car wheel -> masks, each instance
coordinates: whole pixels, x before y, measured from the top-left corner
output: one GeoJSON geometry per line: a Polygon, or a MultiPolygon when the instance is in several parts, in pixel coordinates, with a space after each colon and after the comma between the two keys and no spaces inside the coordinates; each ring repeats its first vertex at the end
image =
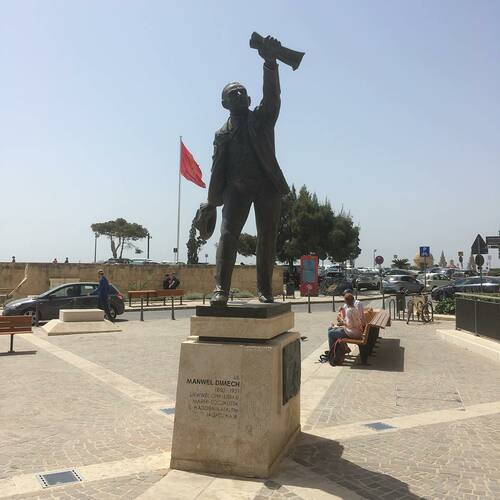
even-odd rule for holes
{"type": "Polygon", "coordinates": [[[112,321],[115,321],[118,315],[116,307],[112,305],[111,304],[109,310],[110,308],[111,317],[112,321]]]}
{"type": "MultiPolygon", "coordinates": [[[[32,320],[32,325],[35,325],[36,323],[36,314],[37,314],[35,309],[30,308],[30,309],[25,310],[23,314],[25,316],[31,316],[32,320]]],[[[41,317],[40,312],[38,312],[38,321],[40,321],[41,317]]]]}

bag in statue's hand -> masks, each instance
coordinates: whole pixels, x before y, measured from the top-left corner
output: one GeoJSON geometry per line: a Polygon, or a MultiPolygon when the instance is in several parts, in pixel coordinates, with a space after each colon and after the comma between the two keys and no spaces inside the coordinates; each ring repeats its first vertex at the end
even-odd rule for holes
{"type": "Polygon", "coordinates": [[[215,229],[217,214],[216,207],[206,203],[202,203],[197,211],[195,217],[195,228],[199,231],[201,239],[207,240],[211,237],[215,229]]]}

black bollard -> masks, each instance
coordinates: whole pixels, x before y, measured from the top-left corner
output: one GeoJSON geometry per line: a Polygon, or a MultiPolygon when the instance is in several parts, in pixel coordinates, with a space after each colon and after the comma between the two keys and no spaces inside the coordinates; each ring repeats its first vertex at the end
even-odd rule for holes
{"type": "Polygon", "coordinates": [[[144,299],[142,295],[141,298],[141,304],[140,317],[140,321],[144,321],[144,312],[143,305],[144,305],[143,303],[144,299]]]}
{"type": "Polygon", "coordinates": [[[39,305],[38,300],[35,304],[35,320],[34,322],[37,327],[39,326],[39,305]]]}
{"type": "Polygon", "coordinates": [[[307,294],[308,300],[308,313],[311,313],[311,302],[310,297],[310,293],[309,289],[307,294]]]}
{"type": "Polygon", "coordinates": [[[174,320],[175,320],[174,303],[174,298],[172,295],[171,300],[171,319],[174,320]]]}
{"type": "Polygon", "coordinates": [[[129,307],[132,307],[132,297],[133,296],[129,295],[129,307]]]}
{"type": "Polygon", "coordinates": [[[383,301],[382,305],[382,309],[385,310],[385,292],[386,291],[382,290],[382,301],[383,301]]]}
{"type": "Polygon", "coordinates": [[[203,305],[205,305],[206,296],[207,295],[203,294],[203,305]]]}
{"type": "Polygon", "coordinates": [[[184,304],[183,303],[183,297],[181,294],[180,299],[180,305],[184,304]]]}
{"type": "Polygon", "coordinates": [[[335,304],[335,296],[333,293],[332,298],[332,311],[334,312],[336,311],[335,304]]]}

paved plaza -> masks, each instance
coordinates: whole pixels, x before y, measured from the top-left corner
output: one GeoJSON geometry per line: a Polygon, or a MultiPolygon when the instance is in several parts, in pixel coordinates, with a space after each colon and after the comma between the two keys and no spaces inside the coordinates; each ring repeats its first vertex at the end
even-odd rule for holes
{"type": "MultiPolygon", "coordinates": [[[[162,318],[120,321],[123,332],[47,337],[37,328],[33,335],[16,336],[15,348],[28,354],[0,357],[0,498],[27,499],[135,499],[238,499],[307,499],[344,498],[395,499],[442,498],[455,499],[500,498],[500,363],[441,340],[435,332],[444,325],[395,322],[385,331],[368,367],[357,366],[351,358],[342,368],[317,363],[318,356],[326,349],[326,326],[333,318],[333,312],[296,312],[296,329],[306,338],[302,343],[302,435],[275,475],[268,480],[242,480],[169,470],[180,344],[189,334],[189,319],[184,317],[171,321],[167,310],[162,318]],[[74,469],[83,481],[44,489],[35,474],[74,469]]],[[[0,336],[0,352],[8,351],[8,338],[0,336]]]]}

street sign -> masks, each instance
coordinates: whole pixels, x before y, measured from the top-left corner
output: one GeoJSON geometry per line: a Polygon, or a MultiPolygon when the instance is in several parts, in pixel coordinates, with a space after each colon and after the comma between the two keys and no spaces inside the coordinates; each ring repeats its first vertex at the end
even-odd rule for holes
{"type": "Polygon", "coordinates": [[[474,242],[471,247],[471,253],[474,254],[488,254],[488,250],[486,242],[484,240],[480,234],[478,234],[474,242]]]}
{"type": "Polygon", "coordinates": [[[489,246],[496,247],[500,247],[500,236],[487,236],[486,239],[486,245],[489,246]]]}
{"type": "Polygon", "coordinates": [[[428,246],[420,246],[420,257],[430,257],[430,247],[428,246]]]}
{"type": "Polygon", "coordinates": [[[477,254],[475,258],[475,262],[477,267],[482,268],[482,267],[484,264],[484,258],[481,254],[477,254]]]}
{"type": "Polygon", "coordinates": [[[376,256],[375,261],[376,264],[379,265],[383,264],[384,260],[385,259],[381,256],[376,256]]]}

